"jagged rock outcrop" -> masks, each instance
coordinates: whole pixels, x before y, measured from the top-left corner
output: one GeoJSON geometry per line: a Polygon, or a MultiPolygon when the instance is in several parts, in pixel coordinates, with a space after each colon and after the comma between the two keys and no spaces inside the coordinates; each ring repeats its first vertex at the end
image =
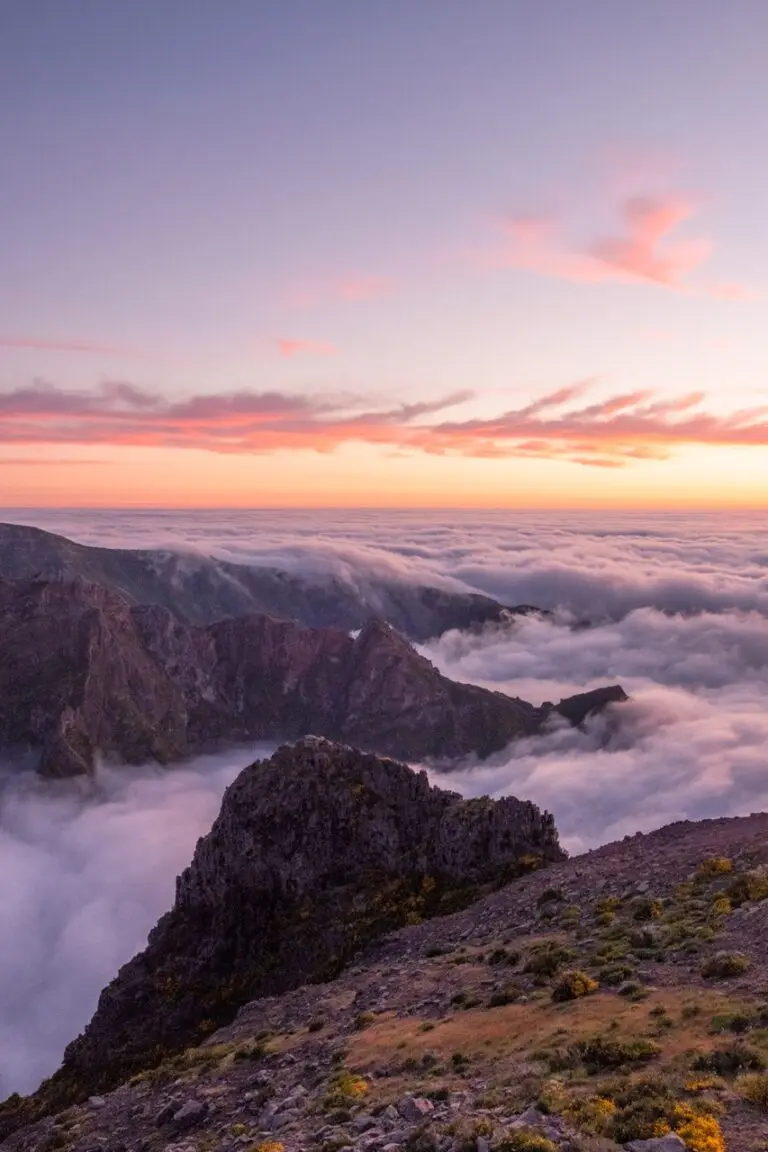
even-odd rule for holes
{"type": "Polygon", "coordinates": [[[482,688],[450,681],[385,622],[371,619],[356,638],[337,629],[311,629],[292,621],[253,615],[200,628],[183,623],[170,610],[157,606],[137,607],[99,585],[40,581],[0,583],[0,748],[38,751],[42,773],[49,776],[70,776],[93,770],[97,752],[130,763],[176,761],[194,753],[248,741],[298,737],[313,732],[409,760],[492,754],[517,738],[537,734],[557,710],[577,724],[588,712],[625,696],[618,687],[542,708],[482,688]]]}
{"type": "Polygon", "coordinates": [[[155,605],[167,608],[186,623],[203,626],[222,619],[258,613],[296,620],[310,627],[335,627],[347,630],[359,629],[371,615],[380,616],[413,640],[426,640],[453,628],[466,629],[538,611],[529,605],[506,607],[490,597],[403,582],[361,573],[353,583],[330,574],[298,574],[273,567],[240,565],[197,554],[157,550],[113,549],[80,545],[61,536],[27,525],[0,524],[0,580],[79,580],[100,585],[135,605],[155,605]]]}
{"type": "MultiPolygon", "coordinates": [[[[743,1075],[744,1066],[762,1064],[768,976],[768,813],[749,817],[678,822],[649,834],[638,834],[530,874],[490,892],[453,915],[426,919],[376,939],[330,982],[308,984],[249,1002],[203,1043],[171,1056],[111,1091],[68,1105],[88,1088],[62,1072],[31,1097],[13,1096],[0,1105],[0,1147],[5,1152],[147,1152],[153,1150],[239,1152],[278,1143],[288,1152],[349,1148],[353,1152],[380,1152],[384,1149],[501,1152],[524,1146],[574,1152],[657,1147],[763,1152],[768,1146],[768,1115],[760,1102],[764,1074],[743,1075]],[[740,973],[714,982],[701,973],[724,949],[746,961],[740,973]],[[565,1002],[558,993],[575,969],[595,981],[592,990],[565,1002]],[[714,912],[732,897],[737,907],[714,912]]],[[[219,856],[210,853],[188,898],[207,907],[226,893],[217,883],[219,856]]],[[[223,827],[247,847],[240,824],[223,827]]],[[[87,1036],[71,1047],[84,1062],[87,1036]]],[[[228,840],[221,839],[221,859],[232,860],[228,840]]],[[[143,1000],[133,1006],[140,1020],[143,1000]]]]}
{"type": "Polygon", "coordinates": [[[199,842],[191,865],[178,880],[175,906],[151,932],[147,949],[124,967],[101,996],[97,1012],[84,1034],[68,1047],[63,1066],[46,1090],[60,1100],[109,1086],[186,1045],[225,1021],[244,1001],[333,977],[362,946],[391,928],[452,909],[478,893],[480,885],[501,882],[532,865],[564,859],[552,817],[515,798],[467,800],[429,785],[426,775],[400,764],[317,738],[309,738],[245,769],[227,792],[210,834],[199,842]]]}

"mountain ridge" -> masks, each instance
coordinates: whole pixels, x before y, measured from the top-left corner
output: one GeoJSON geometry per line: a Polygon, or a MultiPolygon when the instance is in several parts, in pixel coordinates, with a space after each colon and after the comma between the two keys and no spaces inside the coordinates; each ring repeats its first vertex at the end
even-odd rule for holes
{"type": "Polygon", "coordinates": [[[135,606],[101,585],[44,581],[0,583],[0,749],[38,752],[43,776],[72,776],[93,772],[99,753],[130,763],[173,763],[191,755],[260,740],[294,738],[313,732],[407,760],[452,759],[473,754],[482,758],[506,746],[511,740],[540,733],[559,714],[575,725],[592,712],[628,698],[618,684],[539,709],[522,700],[447,679],[386,622],[371,619],[355,638],[339,629],[313,629],[296,622],[255,615],[219,621],[204,628],[186,624],[163,606],[135,606]]]}
{"type": "Polygon", "coordinates": [[[502,624],[518,616],[541,611],[529,605],[508,607],[482,594],[457,591],[381,578],[358,579],[356,586],[330,573],[312,578],[270,565],[239,564],[196,553],[159,549],[107,548],[76,543],[64,536],[29,525],[0,523],[0,580],[56,579],[70,581],[77,578],[109,588],[132,604],[164,606],[187,623],[204,626],[218,620],[256,613],[294,619],[311,627],[336,627],[349,630],[360,628],[371,615],[381,616],[412,640],[424,641],[453,628],[465,629],[493,623],[502,624]]]}

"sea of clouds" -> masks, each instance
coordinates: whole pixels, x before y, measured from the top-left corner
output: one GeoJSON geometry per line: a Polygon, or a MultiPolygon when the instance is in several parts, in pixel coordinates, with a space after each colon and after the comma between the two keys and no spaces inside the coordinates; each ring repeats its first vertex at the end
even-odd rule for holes
{"type": "MultiPolygon", "coordinates": [[[[0,519],[35,524],[81,541],[111,546],[182,549],[242,563],[278,565],[318,581],[330,573],[369,593],[382,578],[480,591],[511,604],[529,602],[554,611],[553,618],[522,618],[514,627],[477,634],[451,632],[421,648],[447,675],[539,702],[619,681],[631,702],[589,722],[585,731],[566,728],[514,746],[480,765],[469,761],[431,774],[436,781],[468,795],[514,793],[554,812],[564,845],[573,853],[675,820],[743,814],[768,808],[768,541],[761,516],[669,515],[370,512],[14,512],[0,513],[0,519]]],[[[7,774],[0,787],[0,1092],[31,1089],[57,1066],[65,1045],[89,1020],[102,987],[144,942],[148,931],[172,902],[175,876],[189,862],[197,837],[207,832],[227,783],[255,754],[245,750],[168,772],[119,770],[102,773],[95,788],[45,785],[28,777],[7,774]]]]}

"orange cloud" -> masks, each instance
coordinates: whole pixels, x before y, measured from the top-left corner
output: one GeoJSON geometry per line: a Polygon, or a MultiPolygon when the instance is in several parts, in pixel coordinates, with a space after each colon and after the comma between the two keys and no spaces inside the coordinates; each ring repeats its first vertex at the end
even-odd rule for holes
{"type": "Polygon", "coordinates": [[[551,219],[536,217],[508,218],[501,225],[505,241],[494,262],[504,265],[523,268],[540,275],[588,283],[615,282],[627,284],[648,283],[679,291],[694,292],[722,299],[749,299],[752,295],[749,289],[732,282],[690,285],[689,276],[706,261],[713,248],[712,242],[706,238],[676,239],[673,234],[693,215],[693,205],[685,199],[637,196],[624,201],[620,207],[623,228],[615,235],[596,239],[582,248],[570,245],[562,235],[559,223],[551,219]]]}
{"type": "Polygon", "coordinates": [[[291,358],[298,355],[313,355],[328,356],[337,354],[337,349],[332,343],[304,339],[288,338],[278,338],[276,342],[280,356],[284,358],[291,358]]]}
{"type": "Polygon", "coordinates": [[[768,404],[721,415],[707,412],[702,391],[662,400],[647,390],[618,394],[586,404],[580,402],[594,385],[587,380],[564,388],[522,406],[491,417],[449,421],[435,418],[473,398],[466,390],[432,400],[372,409],[364,396],[302,396],[274,391],[199,395],[177,402],[124,382],[108,382],[89,392],[66,391],[44,383],[0,393],[0,444],[84,444],[135,445],[206,450],[219,453],[253,454],[295,449],[329,452],[350,441],[375,444],[389,450],[484,458],[537,457],[605,468],[621,467],[634,462],[665,459],[687,445],[768,447],[768,404]]]}

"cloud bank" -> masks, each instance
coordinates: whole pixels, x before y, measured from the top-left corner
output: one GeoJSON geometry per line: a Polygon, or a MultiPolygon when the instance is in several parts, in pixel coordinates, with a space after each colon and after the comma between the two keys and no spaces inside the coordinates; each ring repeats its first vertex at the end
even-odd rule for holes
{"type": "Polygon", "coordinates": [[[65,1047],[90,1019],[102,988],[113,978],[120,966],[145,945],[148,931],[173,902],[175,876],[190,862],[197,838],[207,832],[219,808],[224,788],[256,754],[247,752],[222,758],[202,758],[189,768],[168,772],[103,771],[94,794],[70,784],[59,787],[7,772],[0,781],[0,873],[3,878],[0,912],[0,1100],[13,1091],[28,1092],[58,1067],[65,1047]]]}
{"type": "MultiPolygon", "coordinates": [[[[66,390],[41,381],[0,393],[0,445],[45,444],[89,444],[193,449],[230,454],[259,454],[291,449],[331,452],[347,443],[365,443],[404,451],[482,458],[539,457],[613,469],[641,461],[666,459],[685,446],[734,447],[768,447],[768,405],[758,405],[722,414],[708,411],[702,391],[660,400],[650,391],[632,391],[585,403],[581,401],[595,387],[591,381],[580,382],[489,418],[444,419],[445,412],[473,399],[473,392],[458,391],[434,400],[371,409],[368,398],[352,395],[299,395],[277,391],[201,394],[179,402],[126,381],[108,381],[89,391],[66,390]]],[[[303,341],[284,341],[287,356],[310,350],[303,341]]]]}

